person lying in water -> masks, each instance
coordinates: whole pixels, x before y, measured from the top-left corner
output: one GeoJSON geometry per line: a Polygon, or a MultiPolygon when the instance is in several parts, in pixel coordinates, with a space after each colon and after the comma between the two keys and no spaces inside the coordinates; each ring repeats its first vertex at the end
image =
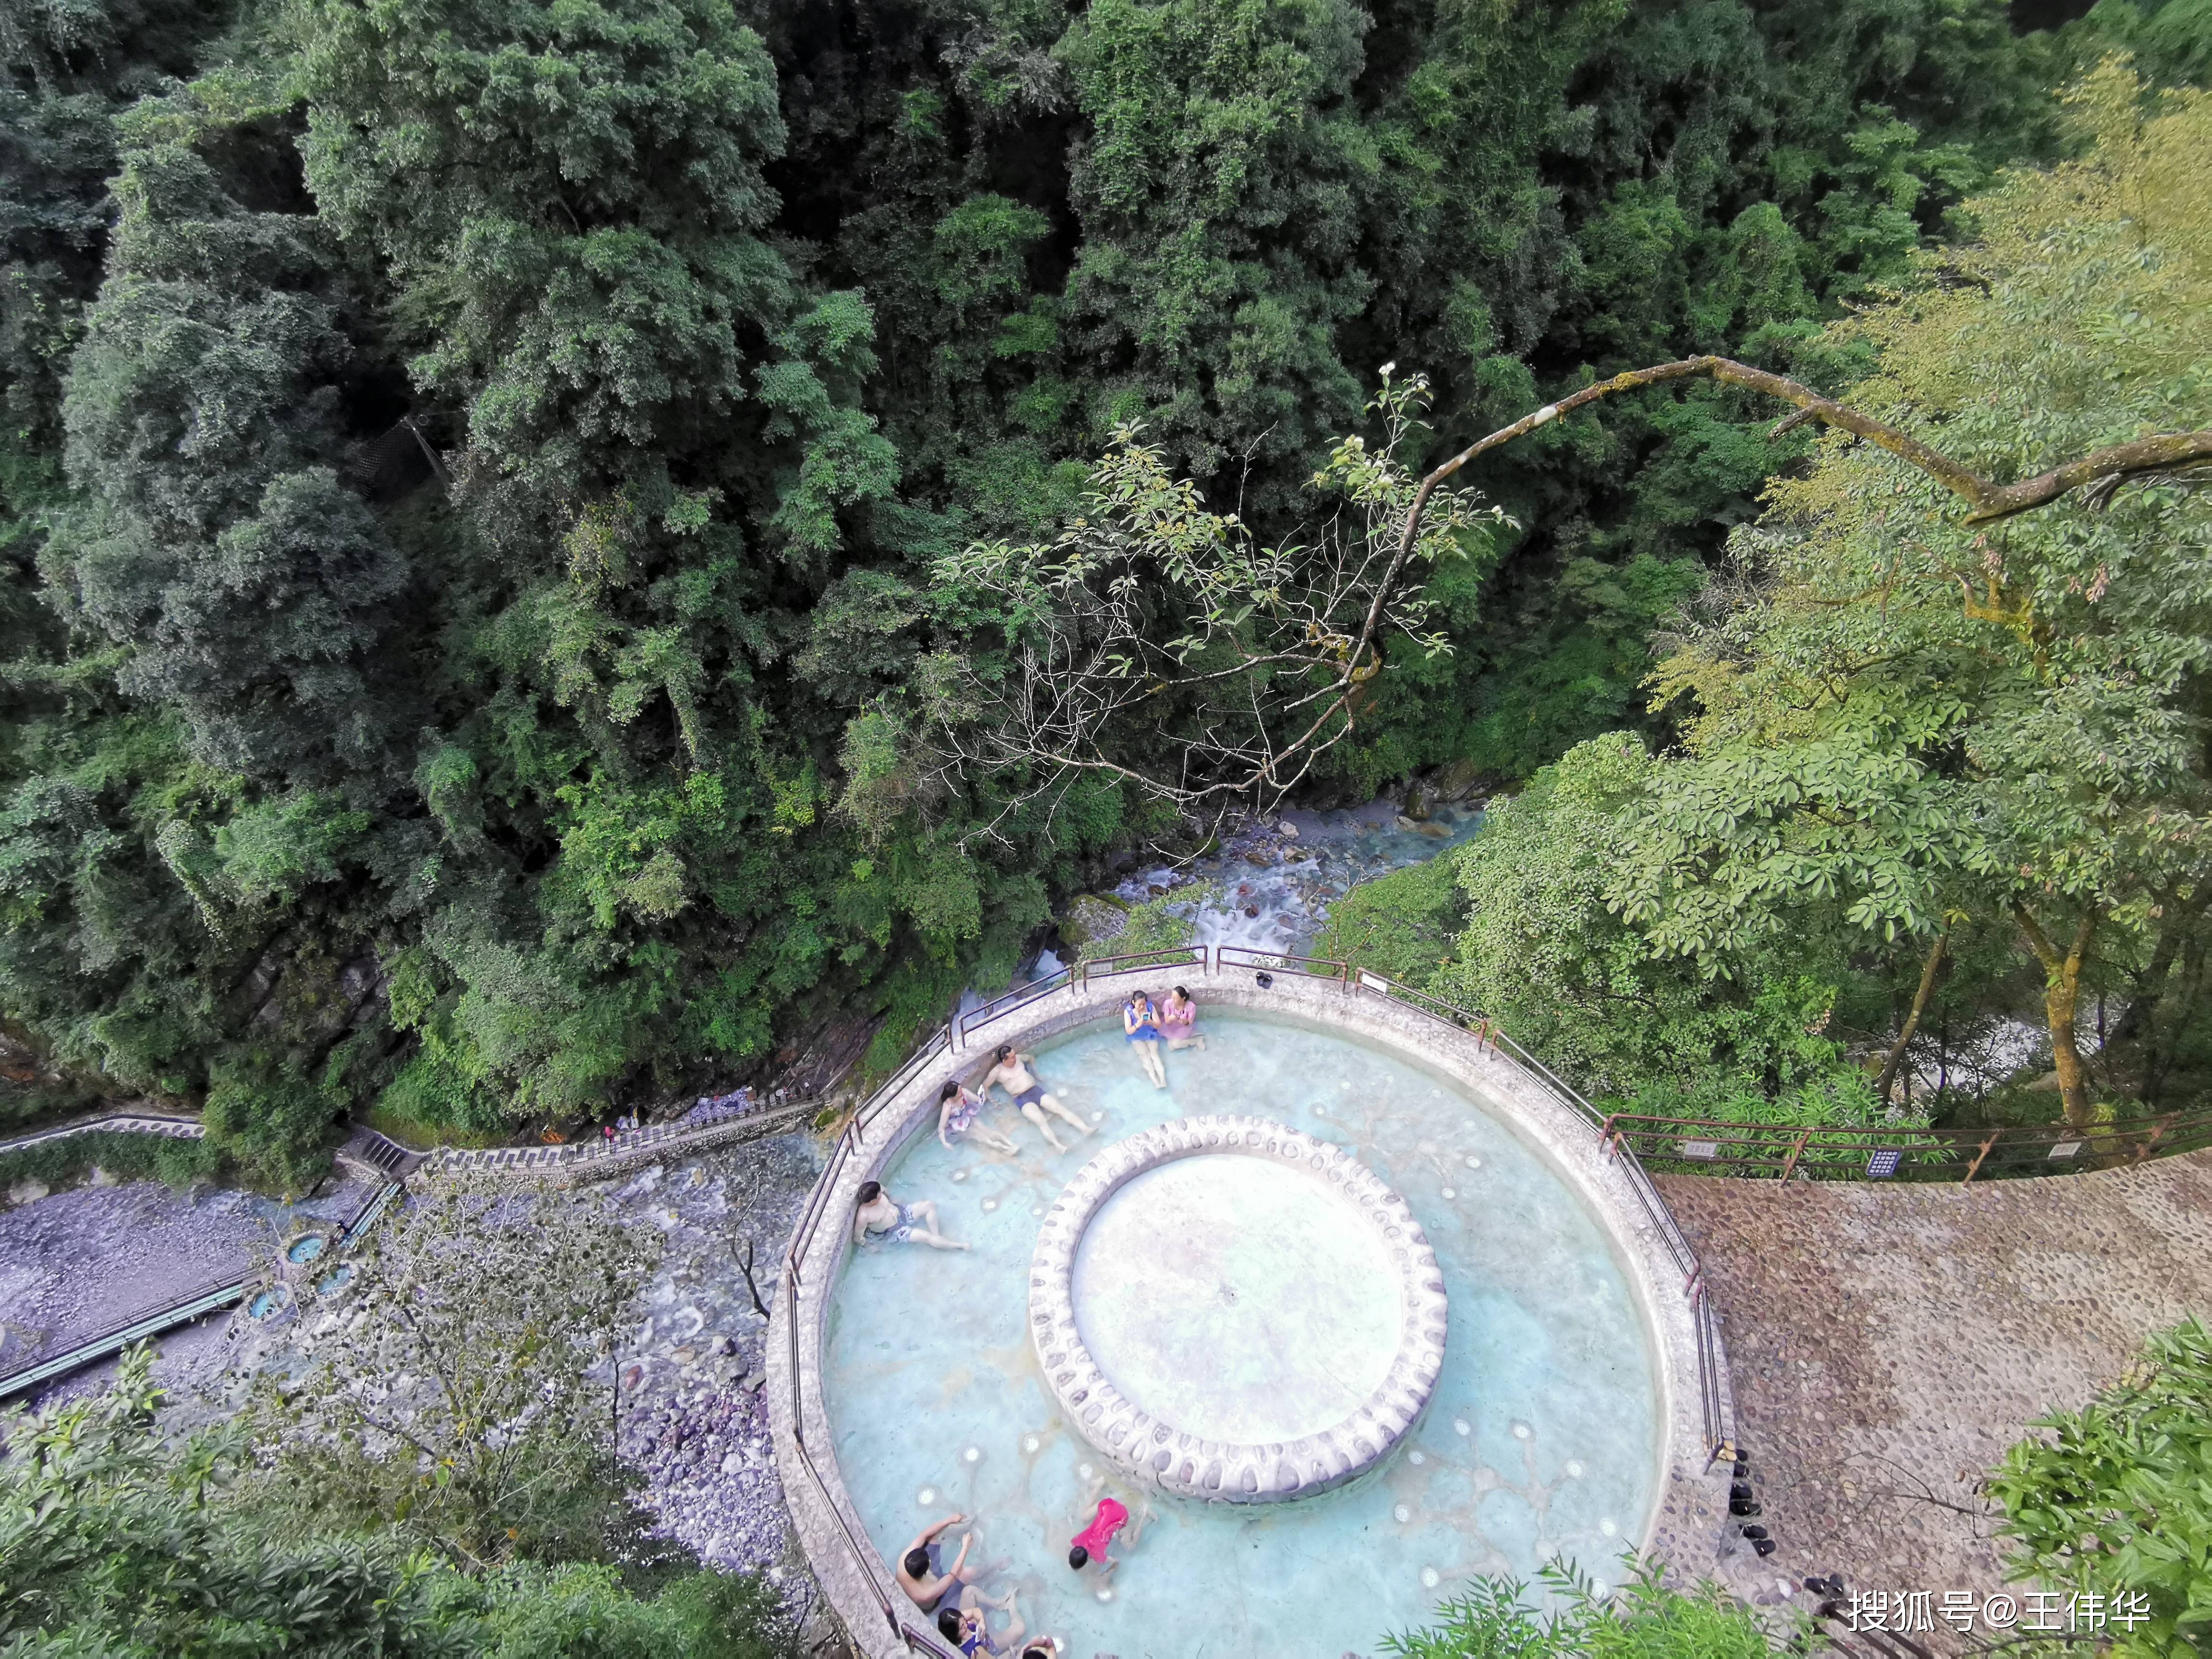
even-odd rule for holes
{"type": "Polygon", "coordinates": [[[1050,1113],[1074,1128],[1079,1138],[1091,1133],[1091,1127],[1045,1090],[1030,1068],[1035,1056],[1018,1053],[1010,1045],[1000,1045],[995,1052],[995,1064],[982,1080],[982,1093],[987,1097],[994,1084],[1005,1089],[1025,1118],[1038,1129],[1055,1152],[1066,1151],[1066,1146],[1054,1133],[1046,1114],[1050,1113]]]}
{"type": "Polygon", "coordinates": [[[854,1237],[855,1244],[919,1243],[939,1249],[967,1249],[971,1246],[941,1235],[937,1206],[929,1200],[903,1205],[891,1199],[877,1182],[865,1182],[858,1190],[854,1237]]]}
{"type": "Polygon", "coordinates": [[[993,1601],[971,1585],[963,1586],[960,1607],[941,1606],[935,1620],[939,1634],[963,1656],[1005,1655],[1018,1643],[1026,1630],[1025,1622],[1016,1604],[1016,1589],[1009,1588],[1002,1600],[993,1601]],[[983,1608],[988,1607],[1004,1612],[1007,1621],[995,1638],[988,1633],[983,1608]]]}
{"type": "Polygon", "coordinates": [[[941,1091],[938,1132],[940,1141],[949,1151],[952,1148],[952,1136],[969,1139],[993,1150],[1009,1155],[1018,1151],[1014,1141],[977,1121],[987,1103],[983,1096],[970,1091],[956,1079],[948,1079],[941,1091]]]}
{"type": "Polygon", "coordinates": [[[1185,988],[1176,985],[1161,1002],[1159,1030],[1169,1048],[1177,1050],[1190,1048],[1204,1050],[1206,1045],[1204,1037],[1196,1033],[1197,1006],[1185,988]]]}
{"type": "Polygon", "coordinates": [[[1162,1037],[1158,1013],[1146,994],[1140,990],[1133,994],[1124,1003],[1123,1016],[1126,1041],[1135,1052],[1145,1076],[1158,1089],[1166,1089],[1167,1085],[1161,1053],[1162,1037]]]}

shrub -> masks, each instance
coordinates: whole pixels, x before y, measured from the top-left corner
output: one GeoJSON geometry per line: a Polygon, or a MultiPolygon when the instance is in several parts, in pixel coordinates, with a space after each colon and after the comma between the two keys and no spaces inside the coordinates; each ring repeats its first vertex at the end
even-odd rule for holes
{"type": "Polygon", "coordinates": [[[2204,1653],[2212,1644],[2212,1333],[2193,1318],[2149,1339],[2130,1372],[2077,1412],[2056,1412],[2032,1426],[2042,1431],[2012,1446],[1988,1487],[2001,1510],[2015,1577],[2040,1578],[2081,1595],[2102,1595],[2117,1655],[2139,1659],[2204,1653]],[[2148,1616],[2123,1629],[2123,1607],[2148,1616]]]}

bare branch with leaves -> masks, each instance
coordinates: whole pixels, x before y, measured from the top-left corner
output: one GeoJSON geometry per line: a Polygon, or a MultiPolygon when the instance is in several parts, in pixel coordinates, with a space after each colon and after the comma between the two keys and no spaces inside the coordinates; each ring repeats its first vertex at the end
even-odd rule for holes
{"type": "Polygon", "coordinates": [[[1135,428],[1124,428],[1096,470],[1085,509],[1048,544],[978,544],[939,563],[937,589],[994,607],[970,654],[940,653],[924,710],[922,741],[942,771],[1024,775],[1035,781],[1024,799],[1045,798],[1082,773],[1120,778],[1188,807],[1245,796],[1264,807],[1303,781],[1318,757],[1353,731],[1364,690],[1380,670],[1386,630],[1431,653],[1451,649],[1421,574],[1467,553],[1467,538],[1509,521],[1474,494],[1418,484],[1400,458],[1429,398],[1424,377],[1396,380],[1388,368],[1371,408],[1384,428],[1379,449],[1356,436],[1341,440],[1310,486],[1341,498],[1341,508],[1306,538],[1263,545],[1237,514],[1212,514],[1135,428]]]}

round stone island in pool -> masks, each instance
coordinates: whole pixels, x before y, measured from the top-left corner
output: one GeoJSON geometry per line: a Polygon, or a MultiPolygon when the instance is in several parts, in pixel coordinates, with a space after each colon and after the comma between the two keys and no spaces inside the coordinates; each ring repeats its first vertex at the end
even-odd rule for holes
{"type": "Polygon", "coordinates": [[[1419,1420],[1442,1367],[1449,1320],[1442,1277],[1423,1231],[1400,1196],[1344,1149],[1262,1117],[1220,1115],[1181,1119],[1142,1132],[1101,1152],[1069,1183],[1043,1221],[1030,1267],[1030,1330],[1049,1388],[1078,1432],[1133,1479],[1189,1497],[1229,1503],[1269,1503],[1315,1493],[1348,1482],[1382,1462],[1419,1420]]]}

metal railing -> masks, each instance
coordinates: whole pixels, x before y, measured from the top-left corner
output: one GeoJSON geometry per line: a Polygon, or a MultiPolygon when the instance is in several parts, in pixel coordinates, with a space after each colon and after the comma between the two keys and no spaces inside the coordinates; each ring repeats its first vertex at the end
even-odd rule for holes
{"type": "Polygon", "coordinates": [[[1667,1118],[1639,1114],[1613,1114],[1603,1124],[1607,1136],[1674,1172],[1783,1179],[1947,1181],[2060,1174],[2078,1170],[2122,1167],[2212,1146],[2212,1111],[2160,1114],[2078,1127],[2062,1123],[1950,1131],[1888,1126],[1832,1127],[1747,1124],[1729,1121],[1667,1118]]]}
{"type": "Polygon", "coordinates": [[[1224,971],[1234,968],[1274,973],[1284,973],[1334,981],[1348,986],[1352,971],[1348,963],[1331,959],[1316,958],[1284,951],[1271,951],[1251,947],[1218,945],[1213,950],[1213,971],[1224,971]]]}
{"type": "MultiPolygon", "coordinates": [[[[784,1297],[793,1449],[810,1484],[827,1508],[879,1614],[908,1652],[957,1659],[930,1634],[903,1618],[902,1593],[883,1581],[877,1553],[843,1511],[806,1442],[805,1368],[802,1363],[801,1310],[806,1290],[800,1263],[811,1251],[836,1193],[866,1129],[935,1057],[955,1047],[955,1028],[965,1034],[1057,990],[1097,978],[1188,964],[1209,974],[1216,969],[1260,965],[1264,971],[1286,971],[1384,994],[1467,1033],[1517,1067],[1597,1129],[1607,1118],[1555,1073],[1480,1017],[1413,988],[1338,962],[1224,946],[1193,946],[1101,959],[1070,975],[1009,993],[935,1033],[859,1109],[840,1133],[786,1250],[784,1297]]],[[[1710,1462],[1734,1437],[1729,1401],[1723,1382],[1717,1325],[1707,1300],[1698,1260],[1631,1146],[1614,1146],[1636,1196],[1682,1277],[1692,1314],[1699,1379],[1700,1407],[1710,1462]]]]}
{"type": "Polygon", "coordinates": [[[1194,944],[1086,960],[1080,964],[1080,983],[1086,986],[1093,981],[1146,973],[1156,973],[1164,969],[1194,967],[1202,975],[1209,971],[1208,946],[1194,944]]]}
{"type": "Polygon", "coordinates": [[[1078,969],[1073,965],[1062,967],[1043,978],[1014,988],[959,1016],[956,1023],[960,1043],[963,1048],[972,1034],[1036,1000],[1074,983],[1078,969]]]}
{"type": "Polygon", "coordinates": [[[801,1467],[831,1516],[880,1614],[908,1651],[931,1655],[935,1659],[959,1659],[924,1631],[917,1630],[901,1616],[900,1592],[883,1583],[874,1549],[859,1535],[824,1479],[807,1444],[800,1327],[804,1280],[800,1265],[828,1212],[828,1206],[866,1126],[905,1089],[925,1064],[949,1048],[951,1026],[940,1030],[866,1102],[842,1130],[786,1252],[784,1294],[793,1447],[801,1467]]]}

